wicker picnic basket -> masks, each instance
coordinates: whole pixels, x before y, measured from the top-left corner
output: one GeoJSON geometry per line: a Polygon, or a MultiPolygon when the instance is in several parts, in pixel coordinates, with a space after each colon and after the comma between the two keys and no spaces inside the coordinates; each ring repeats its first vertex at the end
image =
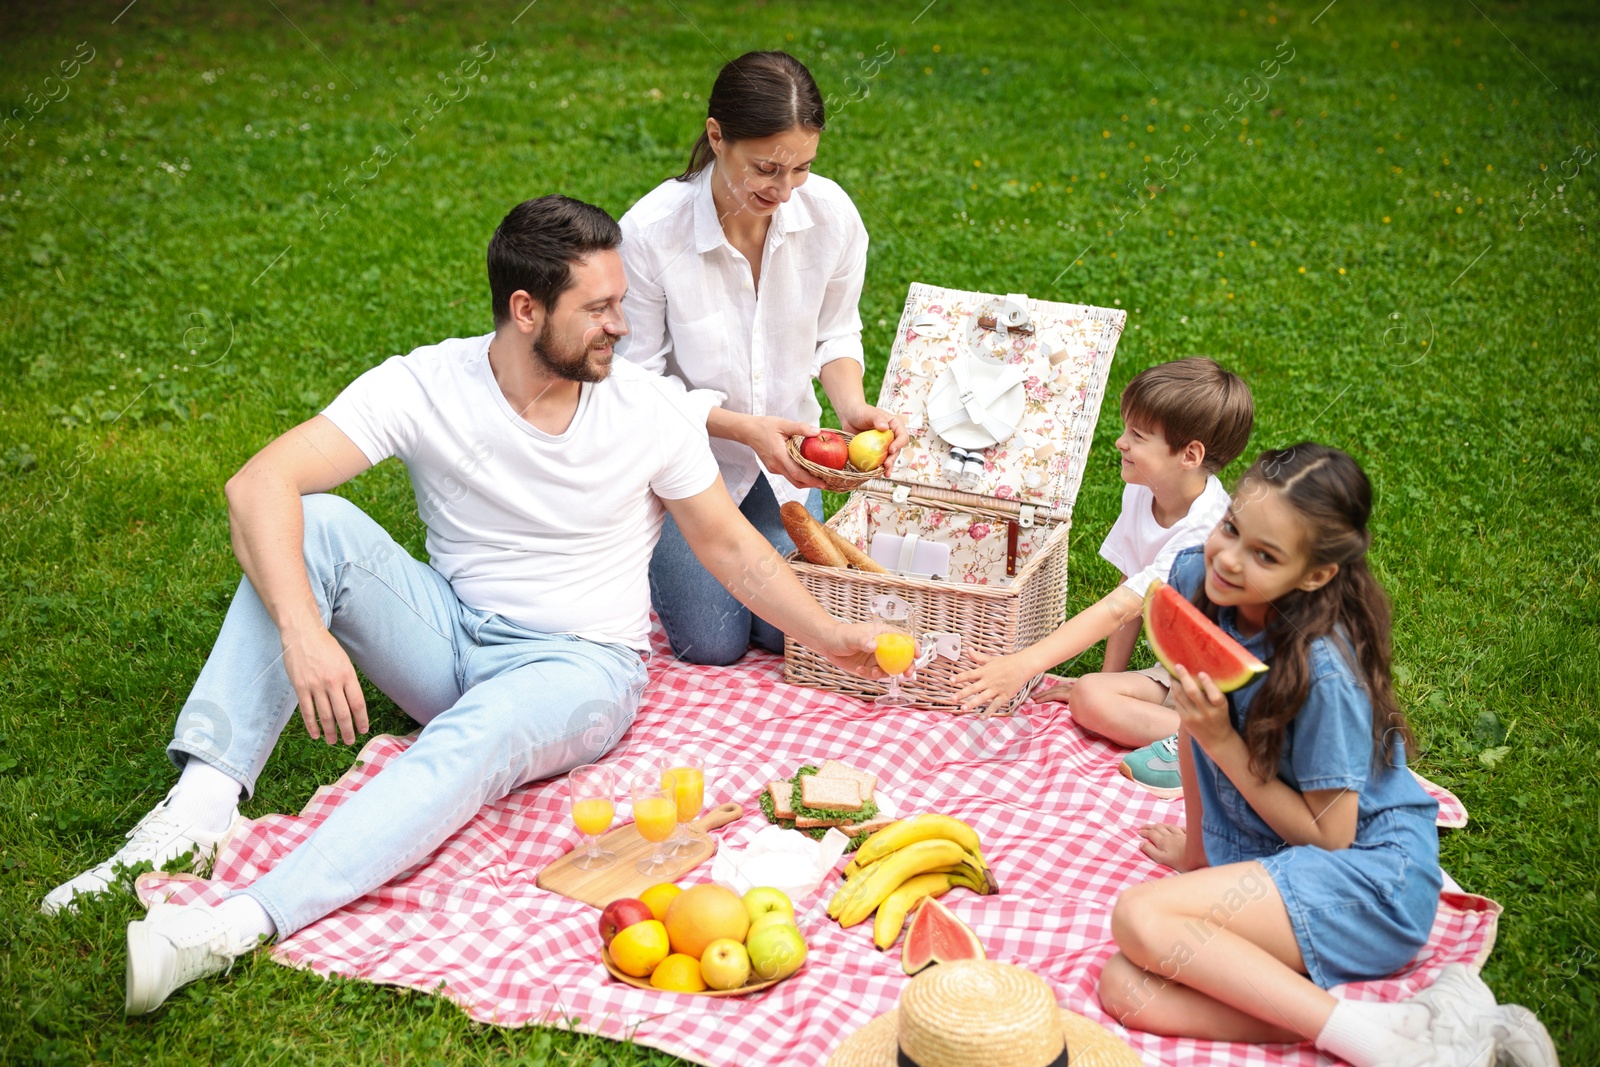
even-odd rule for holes
{"type": "MultiPolygon", "coordinates": [[[[1061,624],[1064,617],[1070,523],[1110,365],[1127,314],[1120,310],[959,291],[915,283],[910,288],[880,393],[879,407],[906,417],[912,439],[884,477],[859,486],[827,525],[866,551],[876,533],[910,534],[951,546],[951,568],[946,579],[875,573],[813,565],[791,554],[789,562],[806,589],[834,616],[854,621],[869,620],[872,598],[890,593],[910,602],[915,631],[960,633],[963,653],[957,662],[938,657],[899,687],[918,706],[957,711],[952,676],[975,665],[972,650],[1006,655],[1032,644],[1061,624]],[[1001,414],[1015,433],[981,452],[982,471],[959,481],[947,472],[953,446],[933,431],[929,400],[950,391],[950,362],[978,350],[996,366],[1019,367],[1023,400],[1001,414]],[[1009,308],[1026,307],[1026,326],[1007,330],[991,326],[1009,308]]],[[[785,676],[791,682],[869,699],[884,691],[885,684],[855,678],[798,643],[785,639],[785,676]]],[[[1006,710],[1011,712],[1025,700],[1032,685],[1019,692],[1006,710]]]]}

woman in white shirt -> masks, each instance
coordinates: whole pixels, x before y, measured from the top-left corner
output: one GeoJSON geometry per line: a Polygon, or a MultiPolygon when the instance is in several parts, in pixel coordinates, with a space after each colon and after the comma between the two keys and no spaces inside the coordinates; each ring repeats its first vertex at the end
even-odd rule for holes
{"type": "MultiPolygon", "coordinates": [[[[865,270],[868,236],[852,201],[836,183],[810,173],[824,123],[824,103],[809,70],[786,52],[751,52],[723,66],[712,88],[705,131],[694,146],[688,169],[641,198],[622,218],[622,251],[630,287],[623,306],[632,332],[617,345],[617,355],[680,381],[701,413],[727,487],[749,520],[784,554],[794,549],[777,513],[781,503],[798,501],[822,518],[821,484],[790,460],[785,445],[790,434],[816,434],[821,411],[811,383],[818,378],[846,432],[879,428],[895,432],[891,455],[906,441],[901,420],[867,403],[862,384],[864,362],[858,306],[865,270]]],[[[669,516],[651,562],[652,602],[678,657],[695,663],[724,664],[740,659],[751,643],[781,653],[782,634],[741,605],[699,564],[669,516]]]]}

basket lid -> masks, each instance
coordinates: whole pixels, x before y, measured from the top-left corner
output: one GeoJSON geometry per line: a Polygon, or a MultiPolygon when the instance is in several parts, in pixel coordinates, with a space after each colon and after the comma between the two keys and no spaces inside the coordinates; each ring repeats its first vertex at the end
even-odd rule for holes
{"type": "Polygon", "coordinates": [[[1032,505],[1069,516],[1080,485],[1111,362],[1126,319],[1125,310],[1029,299],[1025,294],[996,295],[911,284],[879,395],[878,407],[905,417],[912,441],[897,456],[890,481],[897,485],[964,492],[1013,506],[1032,505]],[[965,454],[967,475],[953,473],[965,454]]]}

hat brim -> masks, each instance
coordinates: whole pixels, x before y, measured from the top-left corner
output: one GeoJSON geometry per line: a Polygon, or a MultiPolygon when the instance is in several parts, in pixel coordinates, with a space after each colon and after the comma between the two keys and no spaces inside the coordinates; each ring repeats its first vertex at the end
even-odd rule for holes
{"type": "MultiPolygon", "coordinates": [[[[1142,1060],[1132,1048],[1106,1028],[1081,1015],[1066,1009],[1059,1009],[1069,1054],[1069,1067],[1142,1067],[1142,1060]]],[[[896,1067],[898,1049],[897,1010],[891,1010],[876,1018],[845,1039],[828,1060],[827,1067],[896,1067]]]]}

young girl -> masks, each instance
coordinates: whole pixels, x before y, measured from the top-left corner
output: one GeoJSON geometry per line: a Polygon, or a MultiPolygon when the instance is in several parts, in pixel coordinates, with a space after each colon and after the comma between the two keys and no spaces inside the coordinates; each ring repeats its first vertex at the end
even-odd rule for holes
{"type": "Polygon", "coordinates": [[[1233,1042],[1306,1041],[1357,1066],[1490,1065],[1498,1046],[1502,1063],[1556,1064],[1544,1027],[1522,1008],[1500,1008],[1476,976],[1460,967],[1413,1000],[1393,1005],[1342,1001],[1325,991],[1336,984],[1386,977],[1410,962],[1429,937],[1441,888],[1435,802],[1404,768],[1412,736],[1391,687],[1390,602],[1366,565],[1372,488],[1358,465],[1345,452],[1306,442],[1262,455],[1244,476],[1224,518],[1202,547],[1178,555],[1170,583],[1271,668],[1257,680],[1225,697],[1206,674],[1174,670],[1187,827],[1152,825],[1141,831],[1143,852],[1183,873],[1128,889],[1117,902],[1111,925],[1119,949],[1100,977],[1101,1003],[1131,1029],[1233,1042]]]}

